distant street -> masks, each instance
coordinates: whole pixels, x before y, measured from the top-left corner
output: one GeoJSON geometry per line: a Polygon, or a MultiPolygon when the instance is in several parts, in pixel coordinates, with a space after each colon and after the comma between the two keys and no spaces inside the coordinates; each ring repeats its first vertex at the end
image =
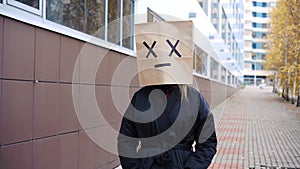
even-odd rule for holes
{"type": "Polygon", "coordinates": [[[267,168],[265,169],[274,168],[274,169],[281,168],[300,168],[300,108],[296,108],[295,105],[285,102],[282,98],[272,93],[272,88],[259,89],[258,87],[248,87],[242,89],[222,104],[213,110],[215,117],[218,139],[218,151],[210,167],[211,168],[227,168],[267,168]]]}

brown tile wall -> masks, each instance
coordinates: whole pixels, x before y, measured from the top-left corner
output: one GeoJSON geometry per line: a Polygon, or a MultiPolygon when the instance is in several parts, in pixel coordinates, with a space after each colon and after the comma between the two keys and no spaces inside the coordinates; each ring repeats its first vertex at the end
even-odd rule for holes
{"type": "MultiPolygon", "coordinates": [[[[122,117],[114,102],[111,90],[121,95],[124,90],[130,99],[138,87],[138,79],[135,73],[137,69],[134,58],[80,41],[69,37],[35,27],[0,15],[0,168],[11,169],[21,168],[26,169],[51,169],[55,168],[64,169],[110,169],[120,164],[116,155],[111,154],[100,147],[87,136],[86,132],[91,131],[99,134],[98,139],[107,139],[106,132],[109,126],[118,131],[122,117]],[[72,89],[90,98],[94,97],[87,92],[93,90],[96,97],[95,105],[97,104],[105,119],[101,119],[93,114],[92,103],[89,99],[80,98],[78,103],[80,110],[84,110],[84,117],[90,122],[81,127],[76,112],[72,93],[72,89]],[[73,72],[77,60],[78,67],[73,78],[73,72]],[[126,81],[130,73],[132,81],[126,81]],[[120,73],[115,73],[117,69],[120,73]]],[[[234,92],[234,88],[226,87],[219,83],[199,78],[196,78],[199,86],[211,105],[214,106],[225,99],[234,92]]],[[[123,102],[119,101],[124,108],[128,105],[129,100],[123,102]]],[[[109,139],[104,141],[111,143],[109,139]]]]}
{"type": "Polygon", "coordinates": [[[0,17],[0,66],[1,64],[0,71],[0,78],[2,78],[2,73],[3,69],[2,71],[3,67],[2,65],[3,61],[3,34],[4,30],[3,32],[4,28],[4,19],[1,15],[0,17]]]}
{"type": "MultiPolygon", "coordinates": [[[[101,168],[106,169],[115,167],[119,165],[118,156],[110,154],[91,140],[84,131],[92,129],[99,132],[104,132],[109,124],[117,130],[120,125],[121,117],[114,106],[111,94],[111,82],[114,71],[122,59],[129,58],[130,64],[134,63],[134,58],[111,51],[65,36],[17,21],[0,15],[0,168],[11,169],[48,169],[96,169],[101,168]],[[83,99],[79,100],[79,108],[86,110],[85,115],[91,121],[86,126],[81,126],[77,117],[72,95],[72,87],[82,94],[87,95],[86,91],[90,90],[90,86],[95,86],[96,104],[100,105],[101,110],[106,120],[97,120],[98,117],[91,112],[91,101],[83,99]],[[73,71],[78,58],[78,68],[73,78],[73,71]],[[101,61],[100,65],[96,64],[101,61]]],[[[130,84],[130,98],[137,87],[136,78],[128,84],[116,82],[118,88],[126,89],[130,84]]],[[[131,65],[124,65],[132,70],[137,70],[131,65]]]]}
{"type": "Polygon", "coordinates": [[[4,18],[4,23],[3,54],[3,78],[21,80],[34,80],[34,67],[35,45],[36,31],[35,27],[15,21],[10,19],[4,18]]]}
{"type": "Polygon", "coordinates": [[[219,82],[213,81],[195,76],[195,78],[196,84],[202,93],[205,97],[207,101],[211,108],[214,108],[222,102],[227,98],[234,94],[238,89],[224,84],[219,82]]]}

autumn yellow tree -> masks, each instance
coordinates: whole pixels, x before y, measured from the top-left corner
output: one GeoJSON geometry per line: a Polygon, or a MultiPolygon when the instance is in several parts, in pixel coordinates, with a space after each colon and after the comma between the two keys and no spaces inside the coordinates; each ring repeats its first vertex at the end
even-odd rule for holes
{"type": "Polygon", "coordinates": [[[270,25],[270,32],[268,37],[270,49],[266,58],[266,68],[275,72],[275,76],[274,77],[276,82],[280,82],[278,85],[282,87],[284,95],[286,100],[289,100],[290,90],[292,88],[292,100],[293,104],[297,92],[299,93],[300,67],[300,4],[300,0],[278,0],[276,7],[272,10],[271,14],[270,25]]]}

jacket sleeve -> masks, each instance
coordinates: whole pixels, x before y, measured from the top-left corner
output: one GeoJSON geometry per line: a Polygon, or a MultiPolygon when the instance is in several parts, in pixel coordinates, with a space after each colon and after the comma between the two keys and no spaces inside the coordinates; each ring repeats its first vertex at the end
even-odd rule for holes
{"type": "MultiPolygon", "coordinates": [[[[138,136],[136,127],[135,122],[130,120],[126,118],[126,115],[132,113],[134,111],[131,106],[129,106],[126,111],[122,120],[118,138],[118,151],[121,165],[123,169],[138,169],[139,167],[140,160],[137,156],[137,149],[139,142],[137,138],[138,136]]],[[[135,101],[134,97],[130,104],[134,105],[134,99],[135,101]]]]}
{"type": "Polygon", "coordinates": [[[185,164],[184,169],[207,169],[210,164],[216,152],[217,142],[217,140],[215,130],[214,119],[209,107],[206,101],[202,95],[200,93],[200,102],[198,116],[196,122],[196,130],[195,128],[196,133],[195,142],[196,142],[195,147],[195,152],[191,153],[191,155],[188,159],[185,164]]]}

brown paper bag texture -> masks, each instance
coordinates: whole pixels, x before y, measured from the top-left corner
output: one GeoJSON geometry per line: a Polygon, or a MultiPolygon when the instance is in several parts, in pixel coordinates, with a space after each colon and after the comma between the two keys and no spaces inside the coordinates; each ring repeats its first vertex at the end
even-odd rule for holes
{"type": "Polygon", "coordinates": [[[193,71],[193,45],[192,38],[193,26],[192,21],[174,21],[170,22],[159,22],[140,24],[135,25],[135,33],[137,53],[137,58],[138,74],[141,87],[142,86],[165,84],[192,84],[193,78],[192,69],[193,71]]]}

